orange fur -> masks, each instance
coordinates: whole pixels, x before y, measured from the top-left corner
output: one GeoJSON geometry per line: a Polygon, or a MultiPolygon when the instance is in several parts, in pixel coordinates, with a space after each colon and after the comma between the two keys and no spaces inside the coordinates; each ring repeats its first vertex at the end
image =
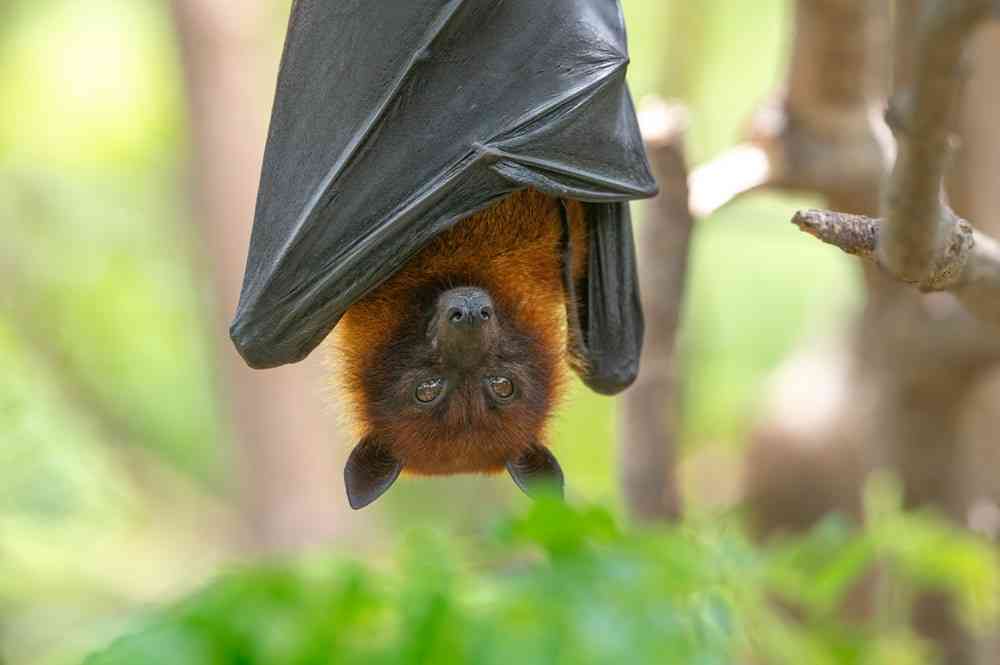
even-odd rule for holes
{"type": "MultiPolygon", "coordinates": [[[[511,456],[535,443],[545,443],[544,426],[563,389],[568,361],[566,300],[562,269],[562,224],[558,201],[531,189],[514,194],[446,231],[418,253],[400,272],[350,308],[332,335],[345,401],[359,438],[378,434],[412,473],[429,474],[499,471],[511,456]],[[378,396],[372,394],[372,374],[393,376],[393,345],[398,343],[418,304],[413,295],[429,288],[447,288],[472,285],[485,289],[493,298],[498,312],[524,337],[533,341],[532,369],[546,380],[535,404],[515,404],[503,412],[487,409],[471,398],[456,397],[445,411],[433,418],[404,415],[384,417],[375,406],[378,396]]],[[[573,247],[573,274],[578,279],[586,269],[586,247],[582,205],[568,201],[573,247]]]]}

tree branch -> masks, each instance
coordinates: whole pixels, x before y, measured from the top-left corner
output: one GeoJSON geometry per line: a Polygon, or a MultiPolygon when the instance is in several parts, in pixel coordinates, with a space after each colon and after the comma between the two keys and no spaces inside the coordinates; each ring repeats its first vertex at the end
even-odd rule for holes
{"type": "Polygon", "coordinates": [[[689,180],[689,206],[692,214],[698,218],[710,216],[738,197],[767,186],[772,182],[774,173],[767,148],[751,143],[745,143],[732,148],[716,158],[692,171],[689,180]]]}
{"type": "MultiPolygon", "coordinates": [[[[1000,323],[1000,246],[994,239],[973,229],[970,223],[959,217],[946,206],[942,206],[942,213],[951,233],[950,240],[943,251],[935,255],[935,262],[927,278],[914,285],[926,292],[947,291],[955,294],[974,313],[985,319],[1000,323]]],[[[796,213],[792,221],[801,230],[848,253],[869,261],[890,274],[891,270],[883,261],[878,250],[883,243],[891,221],[824,210],[804,210],[796,213]]]]}
{"type": "Polygon", "coordinates": [[[217,308],[212,335],[217,344],[217,360],[220,373],[220,396],[227,407],[237,449],[236,460],[243,514],[251,548],[262,551],[280,551],[319,543],[346,532],[350,521],[337,480],[344,448],[338,444],[335,415],[321,403],[324,373],[317,354],[299,364],[262,373],[248,369],[228,341],[228,325],[240,291],[267,127],[267,106],[260,83],[260,71],[275,64],[263,47],[264,2],[225,3],[212,0],[172,0],[170,4],[180,45],[188,99],[194,158],[191,162],[192,219],[199,241],[197,258],[211,275],[217,308]]]}
{"type": "Polygon", "coordinates": [[[882,263],[902,281],[921,284],[929,280],[939,254],[952,244],[957,219],[941,201],[942,181],[951,150],[951,123],[964,77],[958,74],[963,55],[975,27],[989,16],[991,0],[948,0],[931,4],[919,20],[912,72],[902,72],[902,77],[912,79],[912,87],[897,89],[886,118],[899,146],[898,159],[889,184],[888,199],[888,222],[878,248],[882,263]]]}
{"type": "Polygon", "coordinates": [[[883,70],[885,13],[883,0],[797,0],[796,21],[787,88],[755,112],[749,124],[747,141],[695,170],[691,177],[691,209],[697,217],[709,215],[739,196],[767,187],[825,195],[835,207],[847,207],[852,212],[874,213],[878,208],[878,190],[891,161],[891,142],[872,100],[884,98],[883,70]]]}
{"type": "Polygon", "coordinates": [[[641,362],[643,368],[633,388],[622,397],[622,431],[620,450],[622,487],[630,514],[638,520],[676,520],[682,515],[682,503],[676,472],[678,441],[678,379],[676,343],[685,293],[689,248],[693,219],[688,208],[688,180],[683,140],[687,127],[687,113],[683,108],[656,100],[645,103],[640,115],[640,121],[653,168],[661,185],[661,194],[645,205],[645,219],[638,230],[640,255],[639,272],[646,323],[645,341],[641,362]]]}
{"type": "Polygon", "coordinates": [[[962,86],[960,67],[966,47],[976,27],[991,16],[995,0],[947,0],[928,4],[918,23],[914,52],[901,61],[912,63],[911,72],[901,72],[897,90],[886,117],[898,144],[898,157],[889,186],[886,218],[879,220],[818,210],[799,211],[792,222],[822,240],[877,264],[888,274],[923,291],[948,291],[954,293],[972,313],[985,320],[1000,322],[1000,251],[995,240],[973,230],[970,223],[956,215],[943,200],[943,179],[952,147],[951,123],[962,86]]]}

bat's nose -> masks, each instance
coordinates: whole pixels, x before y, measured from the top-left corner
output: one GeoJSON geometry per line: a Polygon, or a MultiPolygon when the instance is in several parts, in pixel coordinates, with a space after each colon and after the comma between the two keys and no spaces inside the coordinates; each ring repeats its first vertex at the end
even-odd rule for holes
{"type": "Polygon", "coordinates": [[[495,307],[492,298],[484,289],[473,287],[462,287],[447,291],[439,296],[436,312],[430,330],[434,346],[439,349],[445,363],[456,368],[470,369],[478,366],[486,353],[496,345],[500,331],[495,307]]]}
{"type": "Polygon", "coordinates": [[[443,295],[439,304],[443,311],[445,319],[450,327],[462,329],[473,329],[481,327],[494,318],[495,312],[493,302],[488,293],[482,289],[469,287],[451,290],[443,295]]]}

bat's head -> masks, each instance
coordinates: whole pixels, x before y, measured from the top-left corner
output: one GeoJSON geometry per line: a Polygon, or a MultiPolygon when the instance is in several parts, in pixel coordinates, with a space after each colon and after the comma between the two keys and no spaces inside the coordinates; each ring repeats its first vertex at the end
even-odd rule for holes
{"type": "Polygon", "coordinates": [[[531,318],[518,314],[525,309],[481,287],[466,286],[457,288],[424,288],[402,308],[404,321],[382,322],[396,330],[379,349],[356,349],[354,355],[358,365],[352,390],[365,431],[346,464],[345,477],[350,503],[356,509],[370,504],[390,487],[402,471],[423,475],[509,472],[515,482],[527,492],[540,481],[562,485],[562,473],[556,459],[542,443],[542,431],[552,409],[562,377],[562,341],[532,323],[531,318]]]}

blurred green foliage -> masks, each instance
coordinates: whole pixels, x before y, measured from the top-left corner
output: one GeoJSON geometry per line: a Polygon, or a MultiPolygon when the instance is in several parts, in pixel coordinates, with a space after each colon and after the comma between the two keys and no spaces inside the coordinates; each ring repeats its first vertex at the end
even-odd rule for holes
{"type": "Polygon", "coordinates": [[[981,625],[996,612],[998,585],[996,556],[990,547],[925,516],[902,515],[898,510],[898,493],[884,486],[871,493],[878,497],[869,528],[859,535],[834,517],[803,538],[762,548],[750,546],[736,528],[719,525],[697,529],[623,531],[604,508],[574,509],[555,500],[536,503],[522,516],[504,521],[485,541],[469,542],[422,528],[409,534],[396,557],[377,565],[324,559],[254,566],[225,576],[191,598],[142,622],[136,632],[86,661],[86,665],[205,665],[462,664],[584,665],[601,663],[727,665],[750,657],[778,665],[919,665],[932,651],[910,633],[908,615],[896,603],[927,583],[956,593],[970,625],[981,625]],[[875,621],[864,626],[842,622],[838,611],[848,592],[879,561],[893,600],[876,602],[875,621]]]}
{"type": "Polygon", "coordinates": [[[8,0],[0,5],[0,224],[4,237],[0,262],[0,663],[68,663],[121,628],[115,619],[204,573],[219,551],[193,531],[189,514],[208,511],[202,496],[223,493],[225,452],[212,387],[211,346],[202,315],[206,293],[192,269],[183,216],[185,207],[178,169],[184,113],[176,49],[165,3],[152,0],[76,2],[50,0],[8,0]]]}

